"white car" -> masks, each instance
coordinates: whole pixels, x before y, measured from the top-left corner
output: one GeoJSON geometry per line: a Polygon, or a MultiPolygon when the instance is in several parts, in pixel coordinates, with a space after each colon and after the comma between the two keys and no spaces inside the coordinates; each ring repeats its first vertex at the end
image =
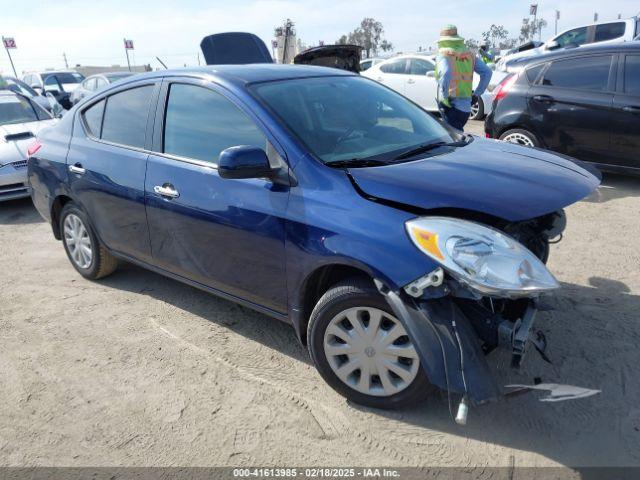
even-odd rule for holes
{"type": "MultiPolygon", "coordinates": [[[[360,74],[377,81],[395,90],[419,105],[426,110],[433,112],[438,112],[437,95],[438,86],[435,76],[435,56],[423,54],[407,54],[388,59],[372,66],[360,74]]],[[[472,107],[471,119],[480,119],[491,112],[493,97],[492,90],[499,82],[492,77],[489,88],[481,97],[478,103],[472,107]]],[[[479,76],[474,73],[474,87],[479,83],[479,76]]],[[[504,74],[496,76],[501,80],[504,74]]]]}
{"type": "Polygon", "coordinates": [[[25,96],[8,91],[0,90],[0,202],[15,199],[26,197],[30,195],[27,184],[27,168],[28,148],[34,141],[35,137],[42,128],[55,124],[57,120],[35,102],[25,96]]]}
{"type": "Polygon", "coordinates": [[[616,43],[626,41],[633,41],[640,33],[640,17],[633,17],[628,19],[604,22],[577,27],[566,30],[548,40],[538,47],[515,53],[501,58],[497,65],[497,70],[508,71],[514,71],[519,69],[518,60],[539,55],[562,48],[579,47],[596,43],[616,43]]]}

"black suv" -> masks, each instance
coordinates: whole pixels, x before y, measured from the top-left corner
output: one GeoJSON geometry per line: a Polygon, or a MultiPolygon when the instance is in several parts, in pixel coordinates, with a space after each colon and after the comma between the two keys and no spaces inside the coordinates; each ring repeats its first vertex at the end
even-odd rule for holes
{"type": "Polygon", "coordinates": [[[601,169],[640,174],[640,61],[640,42],[625,43],[587,47],[548,54],[531,61],[519,72],[506,77],[496,89],[493,110],[484,123],[486,136],[524,145],[544,148],[597,164],[601,169]]]}

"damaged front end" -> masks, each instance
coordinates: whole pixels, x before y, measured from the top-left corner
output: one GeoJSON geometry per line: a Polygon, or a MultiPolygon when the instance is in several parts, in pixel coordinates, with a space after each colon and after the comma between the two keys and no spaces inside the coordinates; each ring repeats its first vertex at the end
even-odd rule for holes
{"type": "Polygon", "coordinates": [[[402,320],[416,347],[423,367],[431,383],[449,392],[463,396],[456,421],[465,423],[467,404],[477,405],[498,399],[503,393],[490,371],[485,356],[498,347],[511,351],[513,368],[518,368],[529,348],[536,348],[545,359],[546,338],[534,329],[535,314],[541,307],[539,297],[560,287],[545,265],[551,241],[560,237],[566,224],[564,213],[560,211],[533,220],[490,227],[477,223],[450,217],[422,217],[406,222],[407,233],[417,248],[440,264],[438,268],[404,286],[401,291],[393,291],[381,282],[376,282],[377,288],[386,298],[397,317],[402,320]]]}

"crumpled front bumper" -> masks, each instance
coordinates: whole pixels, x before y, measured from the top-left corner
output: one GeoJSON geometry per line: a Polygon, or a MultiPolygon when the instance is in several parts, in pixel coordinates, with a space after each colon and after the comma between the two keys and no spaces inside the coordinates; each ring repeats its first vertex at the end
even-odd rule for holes
{"type": "MultiPolygon", "coordinates": [[[[377,281],[376,285],[378,289],[386,298],[395,315],[400,319],[413,341],[421,361],[422,366],[432,384],[446,391],[466,396],[473,405],[478,405],[499,399],[504,394],[489,369],[481,341],[470,320],[456,304],[450,296],[432,299],[412,298],[404,292],[393,292],[382,283],[377,281]]],[[[526,350],[536,308],[536,302],[532,299],[517,329],[500,333],[503,344],[508,343],[514,355],[515,362],[519,363],[526,350]]]]}

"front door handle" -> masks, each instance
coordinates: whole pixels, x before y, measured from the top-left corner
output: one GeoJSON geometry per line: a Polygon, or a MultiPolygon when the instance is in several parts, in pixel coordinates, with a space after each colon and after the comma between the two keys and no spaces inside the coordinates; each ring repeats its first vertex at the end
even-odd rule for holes
{"type": "Polygon", "coordinates": [[[628,106],[623,106],[622,109],[624,112],[640,114],[640,108],[639,106],[635,106],[627,105],[628,106]]]}
{"type": "Polygon", "coordinates": [[[170,184],[166,183],[161,186],[154,186],[154,192],[161,196],[171,198],[175,198],[179,197],[179,192],[170,184]]]}
{"type": "Polygon", "coordinates": [[[383,77],[378,77],[377,80],[379,82],[383,82],[383,77]]]}
{"type": "Polygon", "coordinates": [[[555,101],[554,98],[548,95],[535,95],[531,98],[536,101],[546,103],[551,103],[555,101]]]}
{"type": "Polygon", "coordinates": [[[73,173],[78,175],[82,175],[86,173],[86,169],[84,169],[80,163],[77,163],[73,165],[69,165],[68,170],[73,173]]]}
{"type": "Polygon", "coordinates": [[[416,81],[412,79],[408,79],[407,82],[409,84],[414,84],[415,82],[416,81]]]}

